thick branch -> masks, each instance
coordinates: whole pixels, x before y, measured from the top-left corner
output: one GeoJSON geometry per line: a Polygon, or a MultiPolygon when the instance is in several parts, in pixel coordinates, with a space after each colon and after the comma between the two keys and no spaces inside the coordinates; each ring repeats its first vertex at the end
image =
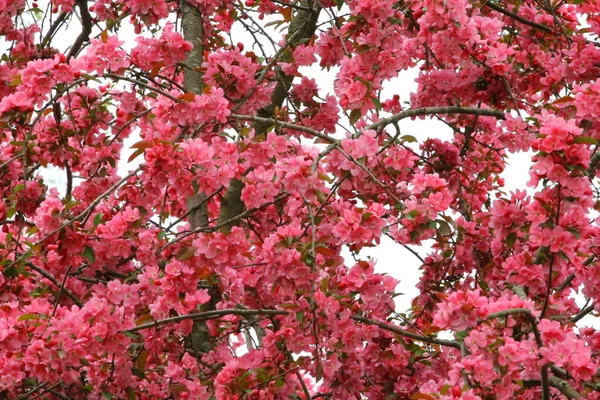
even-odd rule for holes
{"type": "MultiPolygon", "coordinates": [[[[520,314],[524,315],[530,324],[537,346],[540,348],[544,346],[539,329],[538,328],[536,319],[533,315],[530,310],[522,308],[518,308],[514,309],[510,309],[497,312],[489,315],[486,319],[491,319],[509,316],[512,315],[520,314]]],[[[549,381],[549,367],[547,363],[546,365],[542,366],[541,371],[542,400],[550,400],[550,390],[549,388],[551,385],[549,381]]]]}
{"type": "MultiPolygon", "coordinates": [[[[181,5],[183,37],[193,45],[193,49],[187,54],[184,72],[184,90],[189,93],[201,94],[203,89],[203,82],[202,75],[199,69],[202,65],[204,53],[203,44],[203,18],[197,7],[184,0],[181,5]]],[[[198,193],[186,198],[188,221],[192,230],[208,225],[208,197],[203,193],[198,193]]],[[[186,347],[191,348],[197,356],[211,350],[210,332],[202,319],[196,319],[192,331],[186,338],[186,347]]],[[[211,302],[205,305],[204,309],[213,309],[205,312],[210,313],[214,311],[218,298],[211,295],[211,302]]]]}
{"type": "Polygon", "coordinates": [[[569,383],[554,376],[549,376],[549,385],[557,389],[565,396],[569,399],[582,399],[585,397],[572,387],[569,383]]]}
{"type": "Polygon", "coordinates": [[[81,16],[82,26],[82,30],[76,39],[72,46],[67,55],[67,60],[68,60],[77,55],[81,49],[84,43],[88,41],[92,30],[93,23],[92,18],[89,12],[88,7],[88,0],[79,0],[77,3],[79,7],[81,16]]]}
{"type": "Polygon", "coordinates": [[[181,235],[169,242],[157,250],[156,254],[159,254],[167,248],[194,234],[204,232],[202,233],[214,232],[231,225],[236,222],[243,218],[250,215],[254,212],[261,210],[279,201],[284,199],[290,195],[288,194],[284,194],[277,197],[271,202],[265,203],[255,208],[248,210],[244,211],[228,220],[221,223],[217,223],[217,225],[212,227],[206,226],[199,227],[197,228],[181,234],[181,235]]]}
{"type": "MultiPolygon", "coordinates": [[[[286,39],[287,41],[286,46],[293,49],[314,35],[318,18],[321,8],[315,7],[309,2],[302,2],[302,8],[298,10],[292,19],[286,39]]],[[[278,74],[279,78],[271,96],[271,101],[269,105],[259,110],[252,124],[256,135],[261,135],[265,133],[269,127],[273,125],[271,118],[275,115],[275,110],[281,107],[287,95],[293,81],[294,76],[284,74],[280,72],[278,74]]],[[[245,208],[243,201],[241,199],[241,192],[244,186],[243,181],[233,178],[225,194],[218,219],[218,223],[221,224],[232,219],[236,215],[240,214],[245,208]]],[[[286,52],[281,50],[276,57],[282,57],[286,52]]],[[[229,230],[235,223],[225,225],[226,230],[229,230]]],[[[273,60],[274,63],[279,60],[273,60]]]]}
{"type": "Polygon", "coordinates": [[[184,1],[182,5],[182,26],[184,39],[193,44],[193,49],[187,55],[185,63],[184,76],[184,88],[188,93],[201,94],[203,87],[203,81],[201,72],[197,69],[201,67],[203,60],[203,24],[202,17],[198,8],[184,1]]]}
{"type": "Polygon", "coordinates": [[[486,320],[494,319],[499,318],[506,317],[512,315],[516,315],[521,314],[525,316],[530,323],[538,347],[543,347],[544,345],[542,340],[541,335],[538,329],[536,320],[530,310],[523,308],[517,308],[513,309],[509,309],[493,313],[487,316],[486,320]]]}
{"type": "MultiPolygon", "coordinates": [[[[184,1],[182,5],[182,19],[183,35],[186,40],[192,43],[193,48],[187,55],[184,72],[184,88],[186,92],[196,94],[201,94],[203,89],[203,81],[201,72],[199,70],[203,61],[203,23],[202,16],[198,8],[184,1]]],[[[199,193],[187,198],[187,207],[189,215],[188,220],[192,229],[205,225],[208,221],[208,215],[207,198],[204,193],[199,193]]]]}
{"type": "Polygon", "coordinates": [[[365,130],[372,130],[381,131],[388,125],[409,117],[418,116],[438,114],[462,114],[480,116],[491,116],[500,119],[504,119],[506,114],[502,111],[493,109],[486,109],[471,107],[449,106],[443,106],[439,107],[429,107],[410,109],[403,111],[379,121],[366,127],[365,130]]]}
{"type": "Polygon", "coordinates": [[[264,309],[249,310],[243,309],[224,309],[220,310],[212,310],[203,312],[181,315],[160,320],[145,324],[140,325],[134,328],[124,331],[124,333],[132,333],[147,329],[154,328],[173,323],[176,323],[187,320],[201,321],[218,318],[229,315],[249,316],[262,315],[272,316],[279,315],[287,315],[288,311],[264,309]]]}

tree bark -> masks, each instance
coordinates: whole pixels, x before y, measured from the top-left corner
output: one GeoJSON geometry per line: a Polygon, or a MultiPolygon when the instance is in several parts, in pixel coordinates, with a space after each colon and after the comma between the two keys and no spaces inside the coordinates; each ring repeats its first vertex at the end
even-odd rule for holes
{"type": "MultiPolygon", "coordinates": [[[[202,74],[198,70],[203,60],[203,31],[202,16],[198,9],[183,0],[182,7],[182,23],[184,39],[192,43],[194,47],[187,55],[184,73],[184,88],[188,93],[201,94],[203,86],[202,74]]],[[[234,219],[245,211],[245,205],[241,199],[241,195],[244,185],[241,180],[234,178],[229,182],[229,186],[221,202],[221,207],[217,223],[219,225],[227,221],[233,221],[224,225],[223,230],[228,231],[235,225],[240,223],[242,219],[234,219]]],[[[319,8],[310,8],[307,4],[308,8],[298,11],[290,23],[289,31],[286,38],[289,48],[293,49],[314,35],[320,10],[319,8]]],[[[205,321],[194,321],[192,332],[185,340],[185,345],[197,358],[212,350],[214,344],[205,321]]],[[[278,81],[271,97],[271,103],[257,112],[258,117],[269,118],[273,116],[276,109],[282,106],[293,81],[294,77],[280,73],[278,81]]],[[[191,228],[195,229],[208,224],[208,211],[205,193],[199,193],[187,198],[188,218],[191,228]]],[[[211,300],[201,311],[214,310],[220,298],[220,294],[214,289],[211,293],[211,300]]],[[[257,136],[264,134],[272,124],[263,122],[253,122],[253,127],[257,136]]],[[[256,326],[256,330],[260,340],[264,335],[260,327],[256,326]]],[[[255,317],[248,316],[249,323],[257,322],[255,317]]]]}
{"type": "MultiPolygon", "coordinates": [[[[186,1],[182,1],[182,26],[184,39],[193,44],[193,49],[187,54],[184,72],[184,88],[187,93],[201,94],[203,87],[202,73],[198,70],[203,61],[203,23],[200,11],[186,1]]],[[[213,346],[210,333],[205,321],[198,320],[193,323],[192,332],[185,339],[185,345],[197,358],[211,350],[213,346]]],[[[199,193],[187,198],[188,220],[192,230],[208,224],[208,211],[205,193],[199,193]]],[[[211,300],[201,311],[207,311],[215,309],[219,293],[211,293],[211,300]]]]}
{"type": "MultiPolygon", "coordinates": [[[[182,4],[182,23],[184,39],[193,44],[193,49],[188,53],[185,64],[184,75],[184,88],[188,93],[201,94],[203,87],[202,73],[198,69],[203,61],[203,23],[200,11],[185,0],[182,4]]],[[[206,195],[201,193],[192,196],[187,199],[187,208],[189,213],[188,220],[192,229],[208,224],[208,213],[207,204],[205,203],[206,195]]]]}
{"type": "MultiPolygon", "coordinates": [[[[315,33],[317,22],[321,8],[315,7],[305,0],[302,4],[303,8],[299,10],[291,20],[289,30],[286,36],[287,44],[291,50],[312,37],[315,33]]],[[[231,219],[245,211],[245,206],[241,198],[241,193],[244,187],[244,183],[240,180],[235,178],[230,181],[230,185],[224,196],[222,203],[218,220],[219,225],[220,224],[231,219]]],[[[261,109],[257,112],[257,116],[263,118],[273,118],[276,109],[282,106],[294,79],[294,76],[279,73],[279,78],[271,96],[271,101],[269,105],[261,109]]],[[[256,136],[260,136],[265,134],[267,130],[272,124],[270,122],[256,121],[252,125],[256,136]]],[[[241,220],[237,220],[227,225],[224,229],[228,231],[235,225],[241,223],[241,220]]]]}

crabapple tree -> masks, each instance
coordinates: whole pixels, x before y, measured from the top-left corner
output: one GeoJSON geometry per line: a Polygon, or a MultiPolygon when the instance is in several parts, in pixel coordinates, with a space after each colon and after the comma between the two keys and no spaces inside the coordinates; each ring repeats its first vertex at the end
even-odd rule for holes
{"type": "Polygon", "coordinates": [[[579,321],[600,311],[600,227],[595,223],[600,202],[597,177],[600,171],[600,3],[594,0],[248,0],[0,0],[0,344],[0,399],[465,399],[600,399],[600,331],[579,321]],[[409,250],[423,273],[410,309],[397,309],[398,281],[407,271],[402,261],[391,274],[382,274],[364,252],[386,239],[409,250]],[[509,192],[501,175],[511,154],[531,155],[528,186],[509,192]],[[400,120],[435,119],[453,132],[446,140],[430,132],[400,130],[400,120]],[[398,96],[399,74],[417,69],[416,90],[407,99],[398,96]],[[48,170],[58,171],[65,184],[52,184],[48,170]],[[324,91],[323,76],[336,76],[332,88],[324,91]],[[413,248],[421,244],[429,250],[423,258],[413,248]]]}

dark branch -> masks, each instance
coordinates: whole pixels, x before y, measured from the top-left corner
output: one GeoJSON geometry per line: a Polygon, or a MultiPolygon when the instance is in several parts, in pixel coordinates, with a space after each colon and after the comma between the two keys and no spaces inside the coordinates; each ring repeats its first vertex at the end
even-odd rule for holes
{"type": "Polygon", "coordinates": [[[489,1],[485,1],[484,5],[502,14],[523,24],[544,32],[547,33],[553,34],[554,30],[550,27],[540,24],[534,22],[526,19],[514,13],[503,8],[488,0],[489,1]]]}
{"type": "Polygon", "coordinates": [[[365,317],[359,316],[352,316],[353,320],[363,323],[377,326],[382,329],[398,334],[404,337],[423,342],[427,343],[434,344],[451,347],[458,349],[460,349],[460,345],[457,341],[449,340],[439,339],[411,332],[397,327],[392,325],[382,323],[365,317]]]}
{"type": "Polygon", "coordinates": [[[93,23],[92,18],[90,14],[88,9],[87,0],[79,0],[77,4],[78,4],[80,10],[82,23],[82,30],[73,44],[67,55],[67,61],[78,54],[82,47],[89,39],[92,29],[93,23]]]}
{"type": "Polygon", "coordinates": [[[410,109],[403,111],[370,125],[365,128],[365,130],[372,130],[381,131],[388,125],[409,117],[418,116],[438,114],[462,114],[480,116],[491,116],[500,119],[504,119],[506,114],[502,111],[493,109],[486,109],[471,107],[449,106],[443,106],[439,107],[429,107],[410,109]]]}
{"type": "Polygon", "coordinates": [[[249,310],[241,309],[223,309],[221,310],[213,310],[191,314],[181,315],[156,321],[149,323],[140,325],[134,328],[124,331],[124,333],[132,333],[147,329],[154,328],[173,323],[175,323],[187,320],[192,320],[196,321],[214,319],[229,315],[249,316],[260,315],[276,316],[277,315],[287,315],[288,311],[264,309],[249,310]]]}
{"type": "MultiPolygon", "coordinates": [[[[60,289],[79,307],[83,307],[83,303],[68,289],[63,286],[53,275],[41,268],[30,262],[27,262],[26,265],[33,270],[37,272],[45,278],[51,281],[56,287],[60,289]]],[[[60,292],[59,295],[60,297],[60,292]]]]}

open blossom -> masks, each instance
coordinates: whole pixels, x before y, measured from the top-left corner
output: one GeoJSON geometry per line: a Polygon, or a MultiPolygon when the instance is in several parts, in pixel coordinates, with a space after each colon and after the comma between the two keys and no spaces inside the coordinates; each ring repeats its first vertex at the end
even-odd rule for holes
{"type": "Polygon", "coordinates": [[[165,66],[172,65],[185,59],[186,55],[193,47],[191,43],[184,40],[182,35],[174,30],[173,24],[167,23],[160,38],[154,38],[136,37],[137,45],[132,49],[131,54],[132,62],[146,69],[151,69],[160,63],[165,66]]]}
{"type": "Polygon", "coordinates": [[[567,121],[562,118],[553,118],[546,121],[544,125],[540,128],[539,132],[542,139],[538,141],[538,146],[539,150],[549,153],[549,152],[563,150],[569,146],[569,142],[573,140],[573,136],[577,136],[581,134],[582,130],[575,125],[574,121],[567,121]]]}
{"type": "Polygon", "coordinates": [[[119,48],[126,42],[120,40],[116,35],[108,35],[106,40],[100,39],[93,39],[90,41],[91,45],[82,56],[78,57],[74,62],[74,66],[80,68],[88,73],[95,72],[102,76],[107,72],[117,72],[123,68],[127,68],[130,64],[129,60],[125,51],[119,48]]]}
{"type": "Polygon", "coordinates": [[[59,10],[62,12],[68,12],[72,11],[75,4],[75,0],[52,0],[51,2],[53,6],[53,12],[55,12],[59,10]]]}
{"type": "Polygon", "coordinates": [[[460,331],[476,325],[478,319],[485,318],[488,312],[487,310],[488,300],[486,297],[480,295],[480,289],[470,291],[459,291],[451,293],[443,302],[438,305],[438,309],[434,316],[434,324],[441,329],[454,329],[460,331]]]}
{"type": "Polygon", "coordinates": [[[351,239],[353,242],[357,242],[361,244],[368,244],[374,240],[378,242],[381,235],[381,230],[386,222],[381,218],[386,210],[379,204],[374,204],[362,211],[355,209],[348,209],[343,211],[342,217],[336,226],[333,231],[334,235],[343,240],[351,239]]]}
{"type": "Polygon", "coordinates": [[[64,205],[58,197],[58,193],[55,190],[52,195],[46,198],[40,205],[36,212],[35,220],[38,227],[46,233],[56,230],[62,224],[62,220],[61,216],[64,209],[64,205]]]}

